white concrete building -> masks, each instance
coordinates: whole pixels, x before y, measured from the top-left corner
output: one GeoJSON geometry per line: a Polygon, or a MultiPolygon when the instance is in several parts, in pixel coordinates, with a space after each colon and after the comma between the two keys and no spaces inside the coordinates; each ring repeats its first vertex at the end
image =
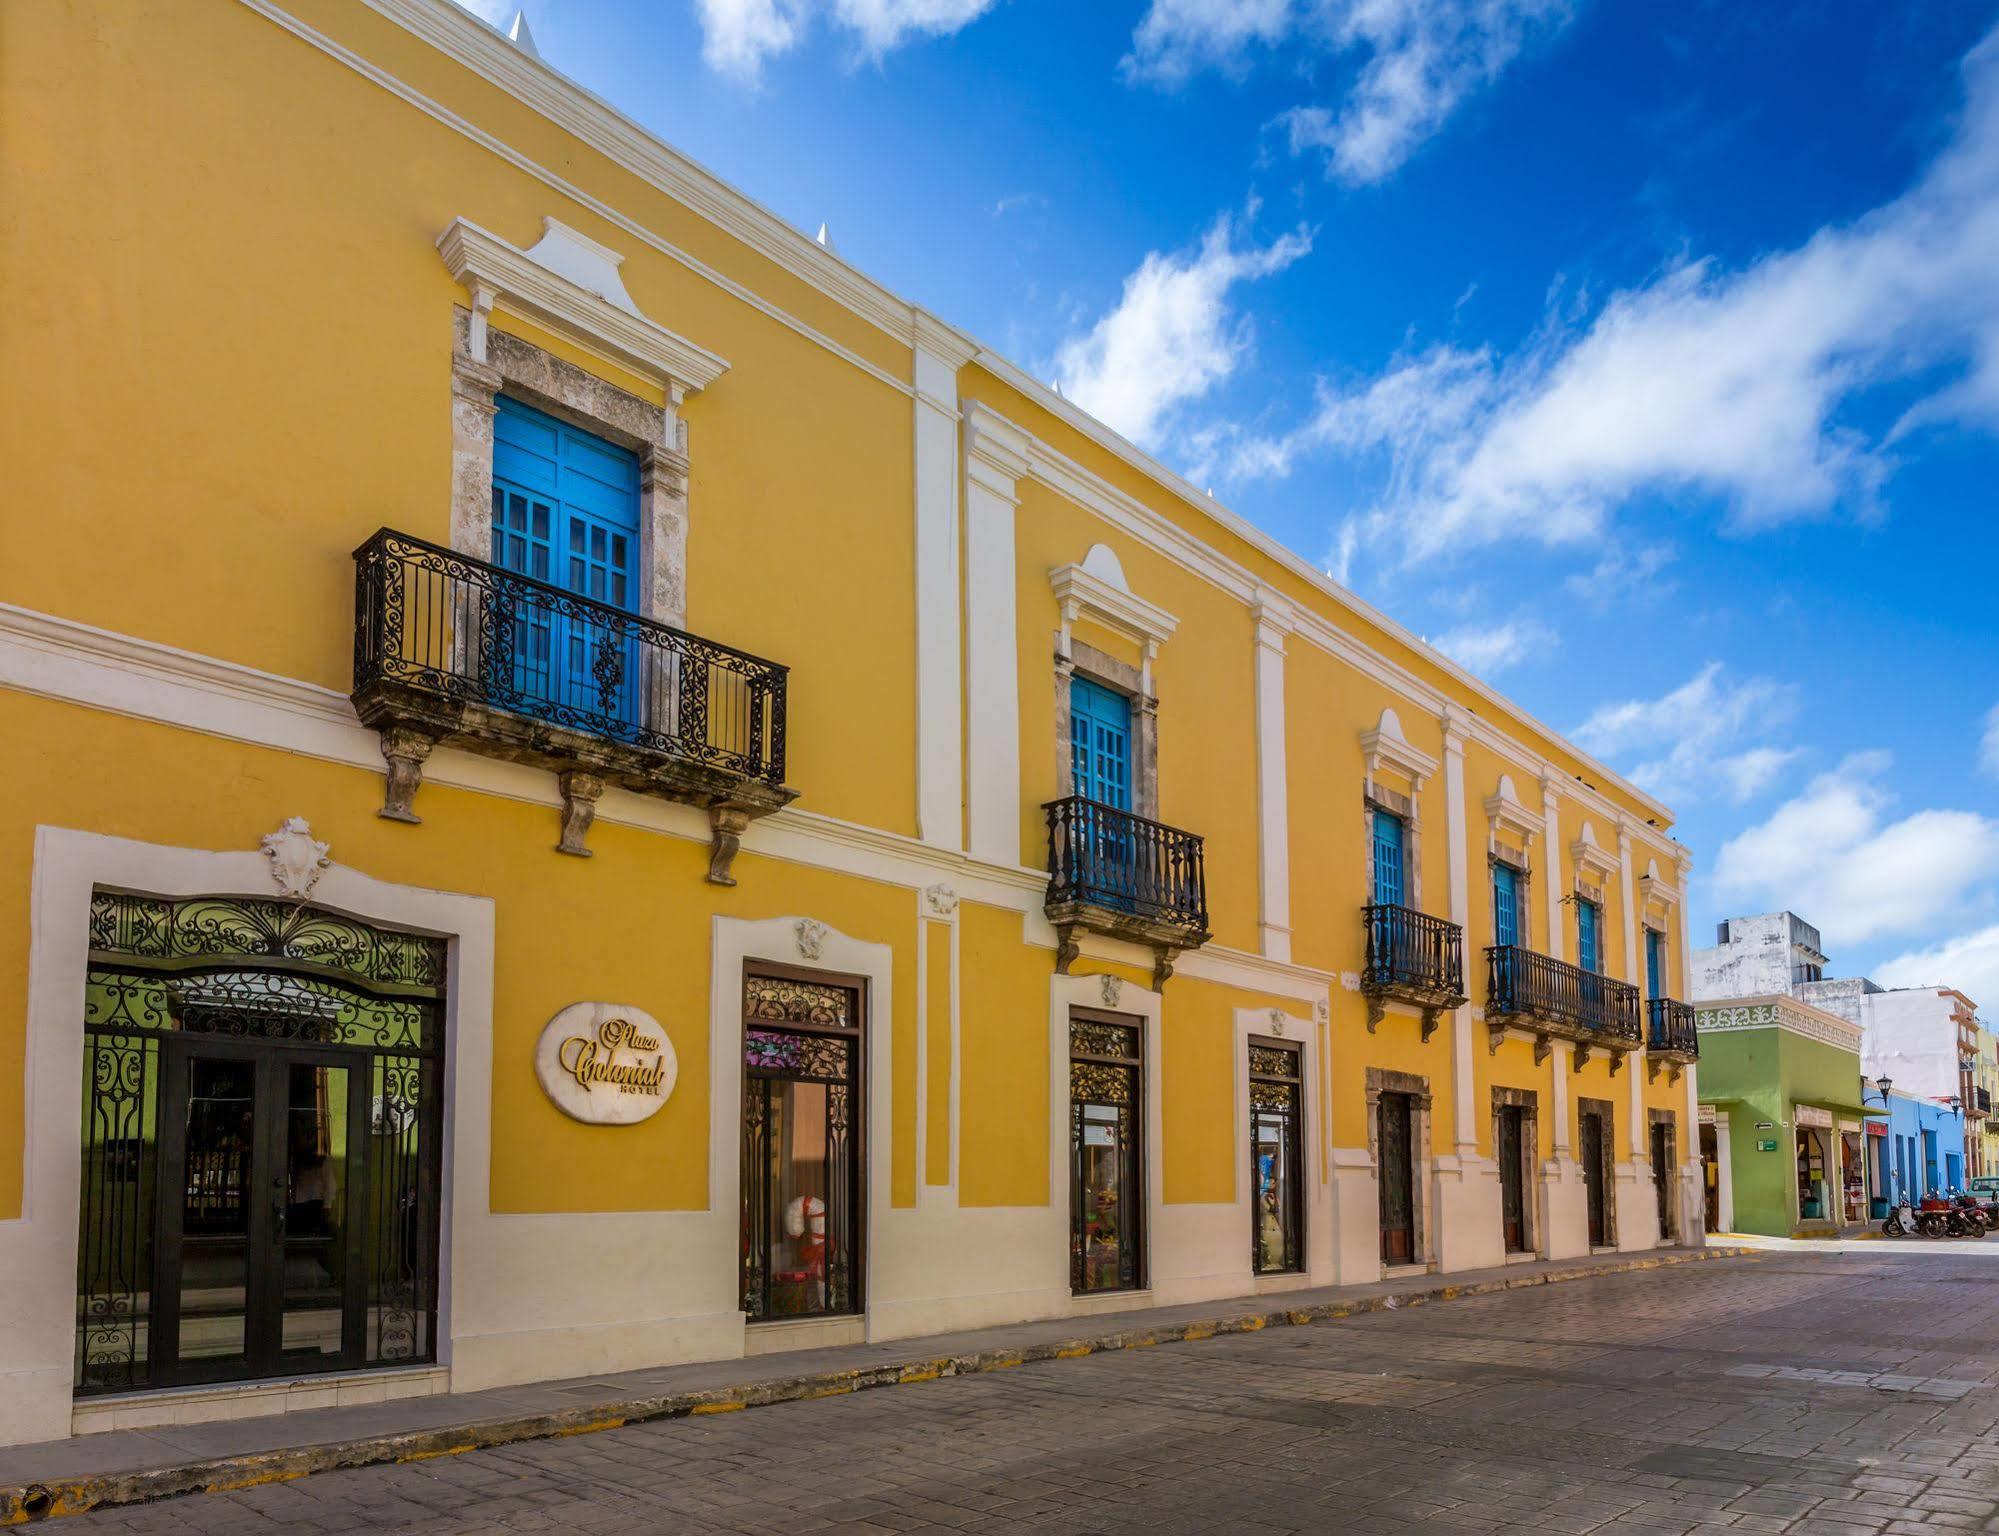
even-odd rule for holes
{"type": "Polygon", "coordinates": [[[1694,949],[1691,958],[1693,999],[1696,1003],[1749,996],[1799,996],[1798,986],[1822,980],[1827,959],[1822,951],[1819,931],[1790,911],[1729,918],[1719,924],[1716,946],[1694,949]]]}

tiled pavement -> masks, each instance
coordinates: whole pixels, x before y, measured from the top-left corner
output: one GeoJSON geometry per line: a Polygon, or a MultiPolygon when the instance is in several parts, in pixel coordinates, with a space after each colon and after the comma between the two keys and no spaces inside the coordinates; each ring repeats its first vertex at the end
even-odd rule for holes
{"type": "Polygon", "coordinates": [[[1790,1253],[1608,1276],[1303,1327],[1235,1335],[710,1417],[683,1419],[86,1515],[61,1522],[74,1532],[332,1532],[685,1531],[766,1533],[900,1531],[1556,1532],[1911,1533],[1949,1529],[1999,1531],[1999,1264],[1988,1258],[1887,1250],[1858,1254],[1790,1253]]]}

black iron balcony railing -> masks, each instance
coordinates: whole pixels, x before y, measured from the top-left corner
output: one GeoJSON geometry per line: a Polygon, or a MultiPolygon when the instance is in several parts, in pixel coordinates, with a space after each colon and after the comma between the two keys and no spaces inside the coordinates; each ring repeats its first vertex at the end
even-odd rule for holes
{"type": "Polygon", "coordinates": [[[1976,1087],[1974,1091],[1977,1114],[1989,1116],[1992,1110],[1992,1096],[1989,1090],[1983,1087],[1976,1087]]]}
{"type": "Polygon", "coordinates": [[[1063,971],[1078,952],[1073,930],[1088,929],[1152,946],[1159,957],[1154,979],[1161,985],[1170,974],[1172,957],[1181,950],[1198,947],[1209,938],[1202,837],[1075,794],[1046,804],[1050,882],[1046,903],[1048,915],[1063,936],[1057,963],[1063,971]]]}
{"type": "Polygon", "coordinates": [[[1397,998],[1422,1008],[1422,1035],[1426,1041],[1437,1026],[1439,1012],[1464,1003],[1462,931],[1458,925],[1401,905],[1371,904],[1362,908],[1367,946],[1360,986],[1369,999],[1368,1028],[1374,1030],[1386,1014],[1381,999],[1397,998]]]}
{"type": "Polygon", "coordinates": [[[710,766],[776,786],[784,781],[787,668],[386,528],[357,550],[356,692],[383,681],[532,718],[544,723],[710,766]]]}
{"type": "Polygon", "coordinates": [[[1498,945],[1487,948],[1488,976],[1487,1019],[1522,1018],[1580,1039],[1596,1039],[1615,1048],[1636,1047],[1642,1040],[1639,992],[1632,985],[1517,946],[1498,945]]]}
{"type": "Polygon", "coordinates": [[[391,778],[383,814],[407,821],[425,754],[444,740],[564,774],[564,850],[579,853],[590,806],[607,782],[707,807],[729,855],[746,820],[778,808],[794,796],[785,786],[787,667],[413,537],[383,528],[356,550],[354,701],[363,721],[380,729],[391,778]]]}
{"type": "Polygon", "coordinates": [[[1666,998],[1654,998],[1647,1001],[1647,1051],[1694,1058],[1698,1056],[1698,1033],[1693,1005],[1666,998]]]}

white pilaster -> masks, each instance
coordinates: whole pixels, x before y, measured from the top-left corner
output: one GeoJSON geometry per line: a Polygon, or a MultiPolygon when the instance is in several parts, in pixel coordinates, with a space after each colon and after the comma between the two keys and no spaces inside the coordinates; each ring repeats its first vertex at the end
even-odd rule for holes
{"type": "Polygon", "coordinates": [[[1545,953],[1553,959],[1563,960],[1565,948],[1561,903],[1565,892],[1561,866],[1561,842],[1560,838],[1558,776],[1552,765],[1544,765],[1540,777],[1543,798],[1544,840],[1546,851],[1547,877],[1544,882],[1547,929],[1545,953]]]}
{"type": "Polygon", "coordinates": [[[964,844],[962,669],[960,637],[959,498],[957,373],[974,350],[959,337],[919,312],[914,357],[914,470],[917,708],[917,835],[931,845],[956,850],[964,844]]]}
{"type": "Polygon", "coordinates": [[[1552,1103],[1554,1154],[1545,1164],[1542,1182],[1544,1253],[1547,1258],[1575,1257],[1589,1252],[1586,1186],[1580,1165],[1571,1152],[1571,1141],[1573,1048],[1569,1042],[1558,1040],[1551,1043],[1552,1103]]]}
{"type": "MultiPolygon", "coordinates": [[[[1621,909],[1625,948],[1625,978],[1639,987],[1641,1001],[1640,1030],[1649,1029],[1637,916],[1635,908],[1632,840],[1627,821],[1620,815],[1617,832],[1621,909]]],[[[1642,1165],[1649,1161],[1649,1127],[1644,1100],[1645,1051],[1631,1052],[1623,1071],[1628,1083],[1628,1143],[1633,1161],[1642,1165]]],[[[1656,1201],[1653,1210],[1656,1221],[1656,1201]]]]}
{"type": "Polygon", "coordinates": [[[1027,471],[1025,434],[973,401],[964,408],[966,647],[968,845],[973,856],[1015,866],[1022,861],[1015,523],[1018,481],[1027,471]]]}
{"type": "MultiPolygon", "coordinates": [[[[1449,918],[1464,934],[1469,922],[1469,856],[1465,780],[1464,745],[1471,725],[1468,713],[1458,705],[1446,704],[1442,712],[1444,779],[1448,849],[1449,918]]],[[[1475,1095],[1475,1041],[1470,1001],[1454,1009],[1453,1136],[1460,1159],[1475,1155],[1478,1119],[1475,1095]]],[[[1464,963],[1469,974],[1475,949],[1466,941],[1463,946],[1464,963]]]]}
{"type": "Polygon", "coordinates": [[[1258,763],[1260,901],[1261,945],[1265,957],[1288,964],[1291,956],[1289,877],[1288,786],[1285,701],[1285,636],[1292,629],[1293,613],[1288,601],[1268,590],[1259,593],[1255,607],[1254,674],[1258,763]]]}

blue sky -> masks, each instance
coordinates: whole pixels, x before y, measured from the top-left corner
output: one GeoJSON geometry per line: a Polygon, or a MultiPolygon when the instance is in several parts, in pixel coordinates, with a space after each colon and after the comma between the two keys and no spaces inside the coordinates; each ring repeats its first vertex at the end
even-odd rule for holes
{"type": "MultiPolygon", "coordinates": [[[[1725,914],[1789,905],[1823,927],[1838,973],[1960,985],[1999,1016],[1999,533],[1999,2],[1624,5],[1586,0],[526,0],[542,56],[804,229],[827,225],[842,256],[1013,357],[1674,805],[1697,859],[1696,942],[1725,914]]],[[[504,23],[513,5],[481,0],[473,8],[504,23]]]]}

